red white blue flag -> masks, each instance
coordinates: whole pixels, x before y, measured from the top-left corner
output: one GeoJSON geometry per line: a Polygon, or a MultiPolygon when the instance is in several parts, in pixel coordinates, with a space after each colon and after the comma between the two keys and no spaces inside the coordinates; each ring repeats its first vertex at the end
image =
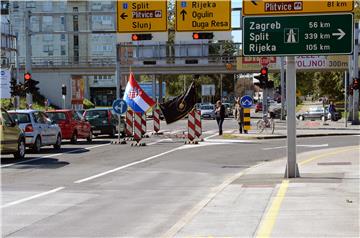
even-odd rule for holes
{"type": "Polygon", "coordinates": [[[154,106],[155,102],[143,91],[136,81],[132,72],[131,71],[129,78],[125,91],[123,98],[126,102],[132,109],[135,112],[139,112],[144,113],[154,106]]]}

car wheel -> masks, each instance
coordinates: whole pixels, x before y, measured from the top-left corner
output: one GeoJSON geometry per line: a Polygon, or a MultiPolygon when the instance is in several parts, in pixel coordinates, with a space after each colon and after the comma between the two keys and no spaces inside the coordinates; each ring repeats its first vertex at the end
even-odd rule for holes
{"type": "Polygon", "coordinates": [[[56,149],[60,149],[61,147],[61,136],[59,133],[56,140],[56,143],[52,146],[56,149]]]}
{"type": "Polygon", "coordinates": [[[78,132],[74,131],[71,138],[71,142],[72,144],[76,144],[77,142],[77,133],[78,132]]]}
{"type": "Polygon", "coordinates": [[[89,133],[89,136],[87,138],[87,142],[92,142],[92,139],[93,135],[91,130],[89,133]]]}
{"type": "Polygon", "coordinates": [[[304,121],[304,116],[300,115],[299,118],[299,120],[304,121]]]}
{"type": "Polygon", "coordinates": [[[26,148],[24,139],[21,139],[18,144],[18,151],[14,154],[14,158],[17,159],[23,159],[25,156],[25,152],[26,148]]]}
{"type": "Polygon", "coordinates": [[[41,144],[41,139],[38,135],[38,138],[37,136],[34,144],[32,147],[32,151],[35,153],[39,153],[40,152],[42,143],[41,144]]]}

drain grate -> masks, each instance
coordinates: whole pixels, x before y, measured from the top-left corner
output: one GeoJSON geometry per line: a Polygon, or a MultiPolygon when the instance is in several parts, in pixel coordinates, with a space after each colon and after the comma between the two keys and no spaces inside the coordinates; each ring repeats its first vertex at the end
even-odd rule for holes
{"type": "Polygon", "coordinates": [[[320,163],[317,163],[317,165],[352,165],[352,163],[350,162],[324,162],[320,163]]]}
{"type": "Polygon", "coordinates": [[[250,166],[244,165],[230,165],[226,166],[222,166],[222,168],[247,168],[250,166]]]}

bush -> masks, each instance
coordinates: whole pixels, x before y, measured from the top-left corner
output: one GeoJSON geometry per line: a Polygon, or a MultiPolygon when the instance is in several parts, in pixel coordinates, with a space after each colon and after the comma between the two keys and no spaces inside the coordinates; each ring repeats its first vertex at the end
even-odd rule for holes
{"type": "Polygon", "coordinates": [[[83,101],[83,105],[84,109],[88,109],[95,108],[94,102],[93,104],[90,100],[89,100],[85,98],[83,101]]]}

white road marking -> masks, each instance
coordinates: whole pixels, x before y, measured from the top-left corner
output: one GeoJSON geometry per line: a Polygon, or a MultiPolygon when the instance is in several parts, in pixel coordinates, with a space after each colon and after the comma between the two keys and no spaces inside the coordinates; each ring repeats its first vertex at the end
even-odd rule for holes
{"type": "Polygon", "coordinates": [[[254,140],[241,140],[225,139],[205,139],[205,141],[210,142],[223,143],[227,144],[226,143],[230,144],[231,143],[259,143],[258,141],[254,140]]]}
{"type": "Polygon", "coordinates": [[[10,164],[8,164],[0,166],[0,168],[4,168],[19,164],[21,164],[35,161],[40,160],[46,158],[48,158],[72,153],[84,150],[88,150],[99,147],[110,145],[110,143],[106,143],[108,144],[103,144],[89,147],[85,148],[78,149],[70,151],[63,153],[53,154],[40,157],[28,160],[26,160],[10,164]]]}
{"type": "Polygon", "coordinates": [[[211,135],[207,137],[204,138],[205,141],[213,137],[217,136],[217,134],[212,134],[214,135],[211,135]]]}
{"type": "Polygon", "coordinates": [[[95,179],[111,173],[118,172],[116,171],[122,170],[126,168],[149,161],[162,156],[173,152],[180,149],[182,146],[164,152],[150,157],[146,158],[142,160],[131,163],[118,167],[114,169],[103,172],[86,178],[75,181],[74,183],[81,183],[95,179]]]}
{"type": "Polygon", "coordinates": [[[169,142],[174,141],[170,138],[166,139],[161,139],[157,141],[149,143],[146,144],[148,145],[153,145],[166,141],[171,141],[169,142]]]}
{"type": "Polygon", "coordinates": [[[66,187],[58,187],[58,188],[45,192],[38,194],[25,198],[12,202],[6,204],[1,206],[1,208],[6,208],[12,206],[29,201],[30,200],[45,196],[50,194],[55,193],[59,191],[64,189],[66,187]]]}
{"type": "MultiPolygon", "coordinates": [[[[303,145],[299,144],[301,145],[296,145],[297,147],[301,147],[316,148],[322,147],[326,147],[330,146],[328,144],[312,145],[303,145]]],[[[278,147],[262,148],[262,150],[267,150],[280,149],[287,148],[287,146],[280,146],[278,147]]]]}

